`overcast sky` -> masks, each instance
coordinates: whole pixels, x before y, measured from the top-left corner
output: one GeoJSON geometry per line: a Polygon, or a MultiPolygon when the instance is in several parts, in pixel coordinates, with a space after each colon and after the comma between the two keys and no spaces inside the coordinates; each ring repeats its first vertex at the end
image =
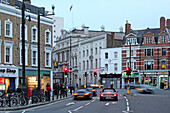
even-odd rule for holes
{"type": "Polygon", "coordinates": [[[152,28],[156,28],[160,26],[159,25],[160,17],[163,16],[167,19],[169,18],[170,20],[170,0],[31,0],[31,4],[36,6],[45,7],[49,12],[51,9],[51,4],[55,4],[55,15],[59,17],[64,17],[64,29],[69,30],[74,27],[80,29],[82,25],[88,26],[90,30],[100,30],[100,28],[103,24],[105,26],[105,30],[112,31],[119,31],[121,25],[124,29],[125,27],[126,19],[131,25],[132,29],[144,29],[148,27],[152,28]],[[73,5],[72,9],[70,12],[70,8],[72,4],[73,5]]]}

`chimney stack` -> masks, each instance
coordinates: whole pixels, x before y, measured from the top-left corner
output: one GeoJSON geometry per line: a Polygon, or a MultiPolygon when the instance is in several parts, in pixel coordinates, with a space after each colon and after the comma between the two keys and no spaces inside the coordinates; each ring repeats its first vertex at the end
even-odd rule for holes
{"type": "Polygon", "coordinates": [[[31,0],[24,0],[25,3],[31,4],[31,0]]]}
{"type": "Polygon", "coordinates": [[[84,29],[84,34],[87,35],[88,35],[89,29],[89,27],[88,27],[83,24],[82,27],[83,31],[84,29]]]}
{"type": "Polygon", "coordinates": [[[160,32],[164,31],[165,29],[165,17],[161,17],[160,20],[160,32]]]}
{"type": "Polygon", "coordinates": [[[131,26],[132,25],[128,23],[128,20],[126,20],[125,29],[125,35],[129,34],[130,32],[131,26]]]}
{"type": "Polygon", "coordinates": [[[170,19],[167,19],[167,25],[166,25],[169,30],[170,28],[170,19]]]}

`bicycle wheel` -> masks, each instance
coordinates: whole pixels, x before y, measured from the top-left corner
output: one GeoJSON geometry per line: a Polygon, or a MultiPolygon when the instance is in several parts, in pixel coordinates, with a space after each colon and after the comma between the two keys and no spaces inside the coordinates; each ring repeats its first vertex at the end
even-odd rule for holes
{"type": "Polygon", "coordinates": [[[0,106],[3,107],[7,106],[6,99],[4,98],[3,97],[0,101],[0,106]]]}
{"type": "Polygon", "coordinates": [[[39,102],[39,98],[36,96],[32,96],[32,103],[38,103],[39,102]]]}
{"type": "Polygon", "coordinates": [[[17,99],[18,98],[11,98],[10,102],[11,106],[16,106],[18,104],[17,99]]]}
{"type": "Polygon", "coordinates": [[[19,104],[22,106],[26,105],[26,100],[24,98],[20,98],[19,100],[19,104]]]}
{"type": "Polygon", "coordinates": [[[40,98],[40,102],[45,102],[47,100],[46,96],[41,96],[40,98]]]}

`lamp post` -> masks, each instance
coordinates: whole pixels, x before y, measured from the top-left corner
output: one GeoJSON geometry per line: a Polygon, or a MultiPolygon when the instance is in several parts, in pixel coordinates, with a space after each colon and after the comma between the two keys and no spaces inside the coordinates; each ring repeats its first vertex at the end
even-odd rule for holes
{"type": "MultiPolygon", "coordinates": [[[[71,36],[70,36],[70,65],[69,65],[70,78],[69,79],[70,79],[70,86],[71,86],[71,80],[73,79],[71,78],[71,36]]],[[[71,34],[72,35],[72,34],[71,34]]]]}
{"type": "Polygon", "coordinates": [[[128,40],[130,45],[129,48],[129,57],[130,69],[130,84],[131,82],[131,40],[130,39],[128,40]]]}
{"type": "Polygon", "coordinates": [[[38,10],[38,20],[37,24],[38,28],[38,89],[39,91],[41,87],[40,84],[41,86],[40,75],[40,16],[47,16],[54,15],[54,11],[55,7],[56,6],[52,5],[52,10],[53,10],[52,14],[48,14],[48,12],[45,13],[44,11],[43,14],[40,14],[40,7],[38,10]]]}

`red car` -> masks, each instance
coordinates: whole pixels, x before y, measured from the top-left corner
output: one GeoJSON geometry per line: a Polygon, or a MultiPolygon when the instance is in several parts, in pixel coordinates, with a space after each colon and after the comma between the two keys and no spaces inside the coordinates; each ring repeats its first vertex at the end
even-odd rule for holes
{"type": "Polygon", "coordinates": [[[118,95],[115,89],[113,88],[105,88],[101,91],[100,96],[100,101],[105,100],[114,100],[118,101],[118,95]]]}

